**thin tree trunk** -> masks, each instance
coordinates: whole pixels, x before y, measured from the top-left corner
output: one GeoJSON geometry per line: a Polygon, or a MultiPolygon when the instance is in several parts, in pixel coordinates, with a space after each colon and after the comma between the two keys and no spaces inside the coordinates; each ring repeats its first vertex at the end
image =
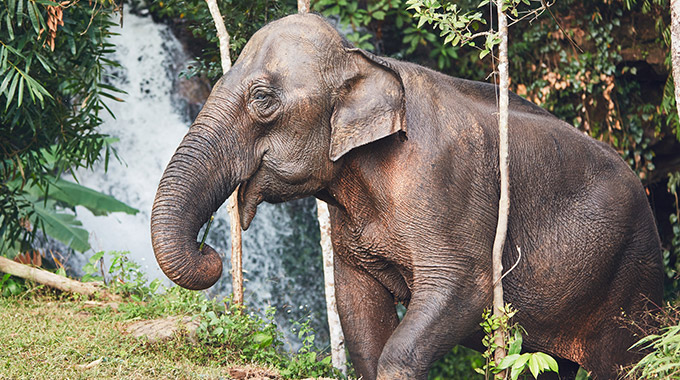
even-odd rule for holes
{"type": "Polygon", "coordinates": [[[310,8],[310,0],[299,0],[297,1],[298,7],[298,11],[300,14],[309,12],[310,8]]]}
{"type": "Polygon", "coordinates": [[[680,117],[680,1],[676,0],[671,0],[671,41],[672,63],[672,70],[674,82],[676,105],[677,111],[680,117]]]}
{"type": "MultiPolygon", "coordinates": [[[[499,77],[499,156],[500,182],[500,196],[497,228],[493,248],[493,315],[501,318],[504,306],[502,283],[501,279],[503,270],[502,263],[502,257],[507,231],[509,208],[508,126],[508,111],[509,97],[508,90],[509,84],[508,61],[508,43],[507,20],[502,8],[503,0],[496,1],[500,42],[499,49],[499,63],[498,67],[499,77]]],[[[497,365],[506,356],[505,345],[505,331],[499,328],[494,339],[497,346],[494,357],[497,365]]],[[[505,370],[498,375],[505,378],[505,370]]]]}
{"type": "Polygon", "coordinates": [[[6,273],[18,277],[33,281],[63,291],[85,295],[91,297],[98,293],[106,298],[113,299],[119,299],[119,297],[109,293],[95,283],[85,283],[67,278],[44,270],[19,263],[1,256],[0,257],[0,272],[6,273]]]}
{"type": "Polygon", "coordinates": [[[344,337],[338,314],[335,296],[333,254],[330,233],[330,224],[328,207],[326,203],[317,199],[317,207],[321,238],[320,241],[322,249],[326,299],[328,320],[331,345],[331,355],[333,366],[339,370],[345,375],[347,374],[347,361],[344,343],[344,337]]]}
{"type": "MultiPolygon", "coordinates": [[[[239,304],[243,304],[243,285],[242,262],[242,245],[240,221],[238,211],[236,194],[238,193],[238,187],[227,200],[227,209],[230,217],[231,235],[231,269],[233,293],[233,302],[239,304]]],[[[215,25],[219,43],[222,70],[225,75],[231,67],[230,51],[230,38],[219,10],[216,0],[206,0],[209,9],[215,25]]]]}

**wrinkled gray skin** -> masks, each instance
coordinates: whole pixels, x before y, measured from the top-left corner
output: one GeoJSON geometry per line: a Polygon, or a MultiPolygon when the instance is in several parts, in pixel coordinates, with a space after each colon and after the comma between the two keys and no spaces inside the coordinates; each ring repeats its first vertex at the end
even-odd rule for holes
{"type": "MultiPolygon", "coordinates": [[[[349,46],[327,22],[315,15],[293,15],[266,25],[251,38],[233,68],[215,86],[207,102],[171,160],[161,180],[153,208],[151,227],[154,250],[161,268],[175,283],[194,290],[211,286],[221,276],[221,259],[210,246],[199,252],[196,238],[200,227],[238,185],[242,228],[247,229],[260,201],[277,202],[313,195],[330,203],[338,308],[354,368],[366,379],[425,379],[429,365],[458,343],[479,348],[481,313],[491,302],[491,252],[496,226],[499,188],[495,86],[452,78],[416,65],[378,57],[349,46]],[[409,306],[401,323],[394,308],[397,301],[409,306]]],[[[617,317],[636,318],[651,305],[661,303],[662,269],[659,239],[650,209],[638,178],[611,148],[590,138],[536,106],[512,94],[509,115],[511,198],[508,237],[504,253],[504,268],[512,267],[522,250],[521,262],[504,280],[505,299],[520,311],[515,318],[526,330],[524,349],[545,352],[559,358],[562,378],[573,378],[579,363],[599,379],[616,378],[615,367],[630,363],[637,355],[625,350],[636,340],[617,317]]]]}

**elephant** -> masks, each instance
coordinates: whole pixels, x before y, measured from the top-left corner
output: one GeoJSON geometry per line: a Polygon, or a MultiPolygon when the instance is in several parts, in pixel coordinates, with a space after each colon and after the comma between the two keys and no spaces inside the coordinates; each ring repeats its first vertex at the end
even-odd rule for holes
{"type": "MultiPolygon", "coordinates": [[[[198,230],[235,189],[242,229],[248,229],[260,202],[279,202],[312,196],[329,204],[337,305],[351,361],[362,379],[426,379],[430,365],[459,343],[479,350],[483,334],[479,325],[484,309],[492,304],[492,247],[496,230],[500,189],[496,85],[454,78],[415,64],[375,55],[351,45],[323,16],[297,13],[269,23],[254,34],[228,73],[221,77],[164,171],[155,197],[151,219],[152,244],[159,266],[173,282],[188,289],[205,289],[221,277],[222,259],[207,243],[199,251],[198,230]],[[407,308],[401,321],[395,307],[400,303],[407,308]]],[[[616,370],[640,357],[640,353],[627,350],[639,338],[623,324],[638,321],[661,304],[663,273],[660,239],[641,181],[613,149],[513,93],[509,107],[510,206],[507,237],[503,252],[503,268],[516,267],[502,280],[506,300],[519,310],[514,318],[526,331],[524,351],[549,353],[559,361],[561,378],[573,378],[580,365],[597,379],[612,379],[621,375],[616,370]]]]}

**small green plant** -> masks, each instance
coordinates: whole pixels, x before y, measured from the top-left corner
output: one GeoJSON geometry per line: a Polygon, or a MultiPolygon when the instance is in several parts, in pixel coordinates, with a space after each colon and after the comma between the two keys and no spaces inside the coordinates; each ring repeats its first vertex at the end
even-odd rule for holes
{"type": "Polygon", "coordinates": [[[660,335],[654,334],[645,337],[630,348],[652,349],[654,350],[638,362],[628,374],[628,378],[645,379],[676,379],[680,378],[680,325],[664,327],[660,335]]]}
{"type": "Polygon", "coordinates": [[[323,376],[334,375],[331,365],[331,355],[327,356],[321,360],[318,360],[318,355],[314,344],[315,334],[310,325],[309,318],[303,322],[295,321],[293,331],[298,330],[297,336],[302,342],[302,346],[289,362],[286,368],[281,371],[282,376],[289,378],[314,377],[314,378],[323,376]]]}
{"type": "Polygon", "coordinates": [[[26,290],[23,280],[19,279],[8,274],[4,274],[0,281],[0,294],[4,297],[16,296],[20,294],[26,290]]]}
{"type": "Polygon", "coordinates": [[[486,334],[481,343],[487,348],[482,354],[486,362],[484,366],[474,370],[488,378],[493,375],[494,378],[500,378],[497,374],[504,370],[509,370],[509,375],[512,380],[516,380],[528,370],[535,379],[542,372],[553,372],[558,373],[558,365],[554,358],[542,352],[526,353],[521,353],[523,339],[521,326],[516,323],[510,324],[511,319],[518,312],[510,304],[506,304],[501,317],[494,316],[488,308],[483,313],[483,320],[480,324],[486,334]],[[507,355],[497,366],[493,356],[497,346],[494,341],[498,330],[508,332],[509,337],[506,341],[506,349],[507,355]]]}
{"type": "Polygon", "coordinates": [[[639,350],[648,351],[649,353],[630,369],[627,374],[627,378],[640,379],[680,379],[680,309],[676,306],[668,304],[661,313],[656,314],[654,318],[662,327],[657,330],[656,328],[650,333],[633,345],[629,350],[639,350]]]}
{"type": "Polygon", "coordinates": [[[129,252],[114,251],[108,252],[111,262],[107,271],[104,270],[105,267],[104,258],[106,254],[103,250],[93,255],[83,269],[85,276],[83,276],[83,281],[101,281],[110,286],[113,292],[125,296],[129,297],[133,300],[139,302],[149,300],[156,293],[159,288],[161,283],[159,278],[149,282],[145,274],[141,269],[139,264],[128,258],[129,252]]]}

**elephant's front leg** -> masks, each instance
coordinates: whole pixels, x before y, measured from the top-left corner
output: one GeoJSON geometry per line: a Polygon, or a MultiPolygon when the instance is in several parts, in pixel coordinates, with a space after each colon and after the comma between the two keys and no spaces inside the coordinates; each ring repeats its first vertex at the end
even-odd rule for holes
{"type": "Polygon", "coordinates": [[[376,380],[378,363],[385,344],[399,323],[392,294],[381,284],[364,270],[350,265],[337,255],[339,247],[335,245],[336,253],[334,262],[337,306],[347,347],[355,369],[358,375],[365,380],[376,380]]]}
{"type": "Polygon", "coordinates": [[[436,360],[440,358],[454,346],[466,338],[469,334],[477,328],[485,302],[483,295],[470,291],[461,290],[461,294],[468,298],[457,297],[443,286],[414,293],[405,316],[386,344],[379,360],[377,380],[426,380],[429,366],[436,360]]]}

